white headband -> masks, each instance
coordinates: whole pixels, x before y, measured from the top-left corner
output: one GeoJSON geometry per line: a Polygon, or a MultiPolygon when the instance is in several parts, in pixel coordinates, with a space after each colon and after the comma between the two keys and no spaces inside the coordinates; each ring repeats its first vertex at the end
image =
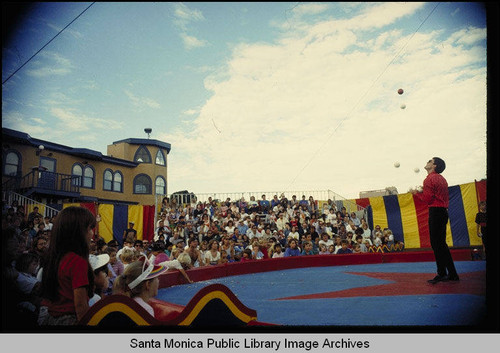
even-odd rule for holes
{"type": "Polygon", "coordinates": [[[154,264],[155,256],[151,254],[151,258],[150,258],[148,267],[145,270],[144,268],[148,262],[147,258],[144,262],[143,267],[143,271],[135,280],[128,284],[128,288],[132,289],[139,285],[142,281],[146,279],[149,274],[151,273],[154,268],[154,264]]]}

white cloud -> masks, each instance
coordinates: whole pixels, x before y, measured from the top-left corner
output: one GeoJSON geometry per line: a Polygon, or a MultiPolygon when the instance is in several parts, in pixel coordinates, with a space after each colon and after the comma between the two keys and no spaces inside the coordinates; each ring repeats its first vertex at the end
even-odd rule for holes
{"type": "Polygon", "coordinates": [[[91,132],[97,129],[104,129],[113,126],[113,129],[119,129],[123,128],[123,122],[118,121],[111,119],[90,117],[80,112],[77,112],[71,109],[55,108],[50,109],[50,113],[62,123],[66,132],[91,132]]]}
{"type": "Polygon", "coordinates": [[[199,39],[193,36],[187,35],[186,33],[182,33],[181,35],[185,48],[189,50],[192,49],[206,46],[208,43],[207,41],[199,39]]]}
{"type": "Polygon", "coordinates": [[[70,74],[73,67],[70,60],[56,53],[52,52],[43,52],[39,54],[39,60],[34,63],[34,65],[39,67],[32,69],[26,71],[28,75],[41,78],[39,77],[58,76],[70,74]]]}
{"type": "Polygon", "coordinates": [[[329,5],[325,3],[306,3],[304,4],[300,4],[294,7],[292,11],[295,15],[299,16],[310,15],[315,15],[323,12],[329,8],[329,5]]]}
{"type": "MultiPolygon", "coordinates": [[[[406,192],[410,186],[420,185],[425,175],[413,173],[414,167],[421,167],[432,156],[441,156],[448,162],[450,170],[463,168],[462,155],[455,155],[456,141],[461,141],[479,162],[477,166],[477,179],[485,176],[485,143],[486,90],[484,70],[469,71],[464,68],[477,60],[482,50],[468,51],[452,45],[441,47],[437,32],[419,33],[412,38],[399,58],[388,66],[394,56],[409,40],[398,31],[389,30],[364,43],[357,31],[367,31],[382,27],[414,12],[421,4],[386,4],[372,6],[371,10],[348,21],[327,21],[302,27],[275,44],[243,44],[236,47],[226,67],[224,79],[215,75],[208,76],[204,85],[214,93],[203,107],[188,134],[175,131],[163,137],[174,146],[175,152],[170,158],[170,177],[174,190],[177,180],[182,181],[183,189],[196,186],[198,192],[233,190],[284,190],[302,188],[306,190],[330,189],[347,197],[358,197],[359,191],[397,186],[400,192],[406,192]],[[402,166],[396,170],[392,164],[398,159],[402,166]],[[406,92],[401,96],[395,92],[401,86],[406,92]],[[404,110],[400,109],[402,102],[408,107],[404,110]],[[184,160],[192,160],[189,166],[184,164],[184,160]]],[[[459,178],[468,173],[450,172],[449,185],[472,181],[459,178]]],[[[475,32],[470,37],[479,38],[475,32]]]]}
{"type": "Polygon", "coordinates": [[[151,98],[145,97],[139,97],[134,94],[128,90],[124,90],[125,93],[135,107],[141,108],[146,107],[155,109],[159,109],[161,106],[158,102],[151,98]]]}
{"type": "Polygon", "coordinates": [[[178,28],[184,32],[187,30],[187,27],[190,23],[204,20],[205,19],[201,11],[197,10],[190,9],[189,7],[182,3],[173,3],[174,15],[174,23],[178,28]]]}
{"type": "Polygon", "coordinates": [[[204,19],[204,17],[201,11],[197,10],[193,10],[187,7],[185,4],[181,3],[175,3],[177,4],[173,4],[174,8],[174,15],[177,20],[183,23],[195,21],[199,21],[204,19]]]}

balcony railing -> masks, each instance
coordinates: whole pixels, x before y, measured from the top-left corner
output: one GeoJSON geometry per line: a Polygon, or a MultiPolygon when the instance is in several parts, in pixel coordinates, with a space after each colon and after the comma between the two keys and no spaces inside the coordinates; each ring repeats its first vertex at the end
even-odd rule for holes
{"type": "Polygon", "coordinates": [[[67,193],[79,193],[80,191],[81,177],[72,175],[65,174],[46,171],[35,168],[32,171],[21,178],[13,178],[3,185],[6,190],[24,193],[29,190],[36,190],[37,192],[46,191],[57,194],[58,192],[67,193]]]}

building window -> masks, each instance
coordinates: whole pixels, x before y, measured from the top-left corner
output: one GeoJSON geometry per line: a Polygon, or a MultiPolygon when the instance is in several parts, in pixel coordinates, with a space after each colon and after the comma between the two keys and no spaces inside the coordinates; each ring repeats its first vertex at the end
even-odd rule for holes
{"type": "Polygon", "coordinates": [[[94,188],[94,173],[95,175],[93,168],[89,165],[88,165],[84,167],[83,180],[83,184],[82,186],[86,188],[94,188]]]}
{"type": "Polygon", "coordinates": [[[76,186],[81,186],[83,173],[83,169],[81,165],[79,164],[74,164],[72,168],[72,170],[71,175],[76,178],[72,178],[72,184],[76,186]]]}
{"type": "Polygon", "coordinates": [[[103,190],[111,191],[112,189],[113,179],[113,175],[111,170],[108,169],[104,171],[103,190]]]}
{"type": "Polygon", "coordinates": [[[11,151],[6,154],[4,161],[3,174],[9,176],[18,176],[21,172],[21,159],[20,155],[16,152],[15,151],[11,151]]]}
{"type": "Polygon", "coordinates": [[[106,169],[104,172],[103,181],[103,190],[110,191],[118,192],[122,192],[122,176],[121,172],[118,171],[114,172],[110,169],[106,169]]]}
{"type": "Polygon", "coordinates": [[[113,191],[118,192],[122,192],[123,188],[122,187],[122,174],[118,171],[114,173],[113,178],[113,191]]]}
{"type": "Polygon", "coordinates": [[[159,165],[165,166],[166,164],[165,158],[163,152],[159,149],[156,155],[156,164],[159,165]]]}
{"type": "Polygon", "coordinates": [[[165,195],[166,193],[166,184],[165,180],[162,176],[158,176],[155,181],[155,193],[158,195],[165,195]]]}
{"type": "Polygon", "coordinates": [[[133,184],[134,186],[134,193],[137,194],[151,194],[152,192],[152,183],[151,179],[148,175],[142,174],[135,176],[133,184]]]}
{"type": "Polygon", "coordinates": [[[135,162],[144,163],[151,163],[151,156],[148,150],[144,146],[140,146],[136,152],[134,159],[135,162]]]}

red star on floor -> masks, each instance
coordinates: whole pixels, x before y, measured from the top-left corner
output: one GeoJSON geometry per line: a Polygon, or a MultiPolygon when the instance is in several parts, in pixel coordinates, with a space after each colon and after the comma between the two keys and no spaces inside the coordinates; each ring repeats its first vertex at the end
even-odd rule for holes
{"type": "Polygon", "coordinates": [[[468,294],[485,296],[486,290],[486,278],[485,271],[476,271],[478,272],[460,273],[460,281],[439,282],[435,284],[428,283],[427,280],[432,279],[435,274],[423,273],[412,273],[362,272],[347,272],[347,273],[360,276],[365,276],[383,280],[391,281],[390,283],[352,288],[344,290],[303,295],[279,298],[274,300],[288,300],[311,299],[354,297],[398,296],[405,295],[453,294],[468,294]]]}

